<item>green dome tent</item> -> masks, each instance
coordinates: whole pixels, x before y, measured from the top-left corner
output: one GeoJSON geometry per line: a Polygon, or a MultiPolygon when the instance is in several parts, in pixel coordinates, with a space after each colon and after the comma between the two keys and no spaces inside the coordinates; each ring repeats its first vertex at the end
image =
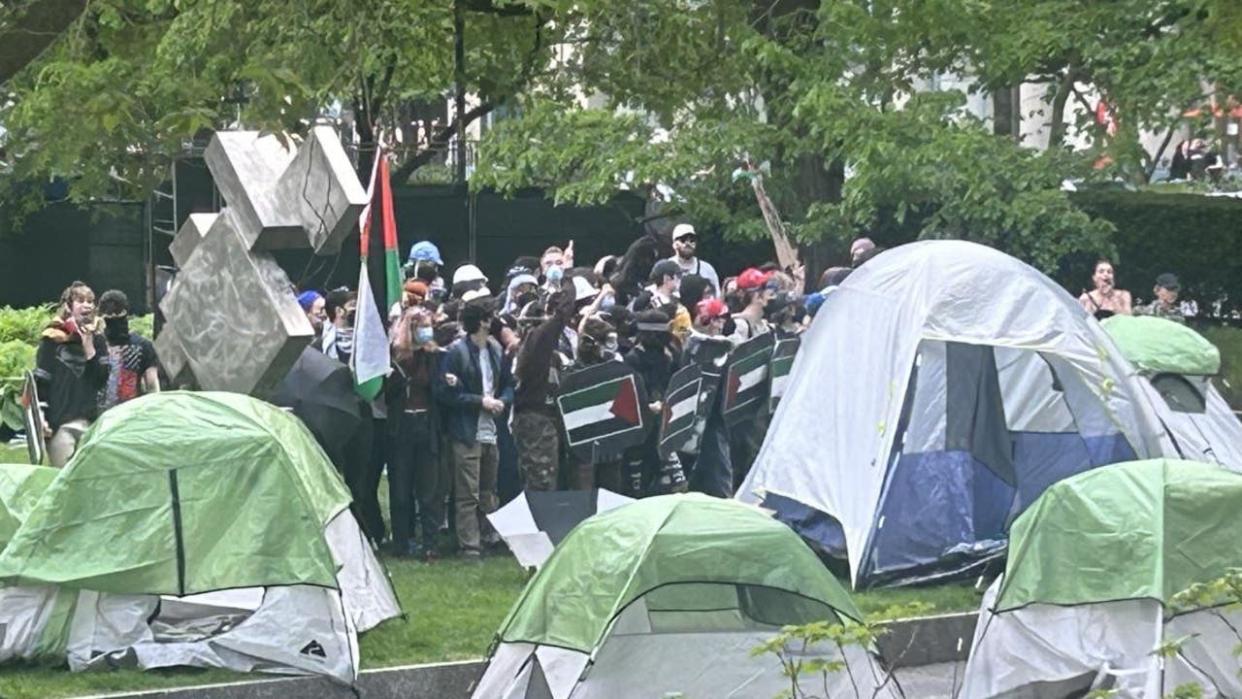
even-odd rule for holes
{"type": "Polygon", "coordinates": [[[32,509],[43,492],[59,472],[53,468],[23,464],[0,464],[0,552],[6,547],[9,541],[32,509]]]}
{"type": "Polygon", "coordinates": [[[348,509],[350,496],[338,473],[296,417],[264,402],[240,394],[169,392],[146,396],[109,410],[86,433],[75,455],[35,505],[0,556],[0,583],[10,586],[81,591],[67,645],[71,669],[82,669],[109,655],[133,657],[143,668],[190,664],[291,673],[317,673],[351,683],[358,669],[356,634],[401,613],[387,579],[348,509]],[[228,616],[227,633],[196,636],[158,618],[148,625],[134,620],[152,616],[157,608],[179,615],[228,616]],[[109,638],[107,629],[126,630],[109,638]],[[95,613],[81,613],[90,604],[95,613]]]}
{"type": "Polygon", "coordinates": [[[1242,564],[1242,476],[1197,461],[1151,460],[1102,467],[1055,483],[1012,525],[1008,566],[984,598],[961,697],[1025,696],[1062,697],[1097,689],[1119,689],[1122,696],[1161,696],[1181,684],[1196,683],[1208,690],[1204,696],[1239,696],[1242,686],[1232,649],[1241,641],[1232,629],[1242,627],[1242,611],[1183,603],[1174,597],[1195,585],[1217,581],[1242,564]],[[1179,651],[1165,660],[1155,651],[1163,643],[1182,640],[1179,651]]]}
{"type": "MultiPolygon", "coordinates": [[[[729,696],[743,686],[747,696],[772,696],[789,685],[778,663],[749,653],[785,625],[830,620],[845,624],[857,623],[862,617],[842,587],[794,532],[754,507],[691,493],[651,498],[589,517],[567,536],[528,585],[502,625],[486,671],[473,697],[569,697],[659,696],[676,691],[688,696],[729,696]]],[[[882,686],[884,676],[865,648],[846,648],[843,658],[867,697],[882,686]]],[[[877,696],[892,696],[886,688],[877,696]]]]}
{"type": "Polygon", "coordinates": [[[1242,424],[1210,380],[1220,372],[1220,354],[1216,347],[1200,334],[1180,323],[1161,318],[1142,316],[1112,316],[1101,323],[1122,354],[1137,370],[1144,395],[1165,429],[1161,435],[1164,453],[1178,455],[1186,459],[1219,464],[1232,470],[1242,472],[1242,424]]]}

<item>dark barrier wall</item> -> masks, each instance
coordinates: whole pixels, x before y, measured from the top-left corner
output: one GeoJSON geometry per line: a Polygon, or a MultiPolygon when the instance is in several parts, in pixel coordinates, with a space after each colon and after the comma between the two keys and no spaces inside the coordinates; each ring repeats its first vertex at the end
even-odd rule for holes
{"type": "Polygon", "coordinates": [[[23,307],[56,300],[68,283],[79,279],[88,283],[99,293],[108,288],[121,288],[128,296],[136,313],[146,312],[146,269],[144,261],[144,206],[139,203],[97,203],[83,207],[66,203],[54,203],[29,216],[18,231],[0,230],[0,305],[23,307]]]}

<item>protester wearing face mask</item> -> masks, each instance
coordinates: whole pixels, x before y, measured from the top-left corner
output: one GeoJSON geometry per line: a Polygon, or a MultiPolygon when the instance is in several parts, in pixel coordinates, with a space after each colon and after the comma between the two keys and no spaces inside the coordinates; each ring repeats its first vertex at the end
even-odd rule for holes
{"type": "Polygon", "coordinates": [[[100,298],[98,311],[105,323],[105,332],[110,370],[108,380],[99,395],[100,412],[147,393],[159,392],[160,388],[155,348],[149,340],[129,330],[129,307],[126,295],[118,290],[108,290],[100,298]]]}
{"type": "Polygon", "coordinates": [[[462,309],[460,322],[465,335],[450,345],[442,362],[434,388],[437,399],[445,409],[454,463],[455,520],[458,543],[464,556],[477,560],[484,546],[500,542],[484,516],[497,508],[496,492],[499,462],[497,420],[513,400],[512,376],[501,347],[490,335],[490,302],[466,303],[462,309]]]}
{"type": "MultiPolygon", "coordinates": [[[[608,348],[616,345],[616,329],[609,323],[594,314],[585,316],[579,328],[577,357],[565,373],[570,373],[607,362],[617,361],[616,353],[608,348]]],[[[579,460],[570,452],[567,479],[570,489],[589,490],[597,486],[621,493],[621,461],[594,464],[579,460]]]]}
{"type": "MultiPolygon", "coordinates": [[[[645,311],[636,316],[637,344],[623,359],[642,379],[648,402],[647,408],[653,421],[658,421],[669,382],[678,363],[678,359],[671,347],[672,338],[669,328],[669,317],[661,311],[645,311]]],[[[686,481],[680,461],[675,454],[667,458],[661,456],[658,449],[659,430],[650,430],[645,444],[628,452],[625,473],[627,489],[631,494],[682,492],[686,490],[686,481]]]]}
{"type": "Polygon", "coordinates": [[[439,456],[440,434],[439,407],[434,399],[433,386],[442,352],[435,342],[431,312],[417,305],[406,308],[391,330],[392,372],[385,385],[389,419],[388,423],[391,459],[388,465],[390,521],[392,525],[391,554],[433,560],[438,557],[436,540],[448,486],[448,475],[439,456]],[[418,513],[417,523],[414,516],[416,501],[418,513]],[[421,525],[417,537],[415,530],[416,524],[421,525]]]}
{"type": "Polygon", "coordinates": [[[564,250],[556,246],[551,246],[544,251],[540,258],[540,271],[544,279],[543,291],[549,295],[560,289],[560,284],[565,275],[565,270],[573,267],[573,241],[570,241],[564,250]]]}
{"type": "Polygon", "coordinates": [[[102,334],[102,325],[95,316],[95,295],[84,282],[75,282],[62,292],[60,307],[57,316],[42,333],[36,356],[35,376],[40,396],[46,403],[45,423],[50,439],[47,446],[50,463],[55,468],[63,467],[75,452],[80,438],[98,414],[98,393],[105,385],[110,374],[106,341],[102,334]]]}
{"type": "Polygon", "coordinates": [[[357,293],[345,288],[330,291],[325,302],[325,310],[330,324],[325,326],[321,346],[324,354],[348,366],[353,352],[354,327],[357,302],[357,293]]]}

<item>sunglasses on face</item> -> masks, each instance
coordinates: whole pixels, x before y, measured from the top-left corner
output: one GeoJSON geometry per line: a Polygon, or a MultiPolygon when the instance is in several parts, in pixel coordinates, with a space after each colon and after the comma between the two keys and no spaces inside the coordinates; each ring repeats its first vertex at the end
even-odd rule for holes
{"type": "Polygon", "coordinates": [[[686,235],[676,240],[679,242],[685,244],[697,244],[697,236],[692,234],[690,235],[686,235]]]}

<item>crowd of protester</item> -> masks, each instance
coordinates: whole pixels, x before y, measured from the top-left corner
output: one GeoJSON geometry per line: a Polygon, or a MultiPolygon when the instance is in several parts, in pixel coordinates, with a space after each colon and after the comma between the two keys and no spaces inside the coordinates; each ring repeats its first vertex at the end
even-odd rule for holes
{"type": "MultiPolygon", "coordinates": [[[[521,491],[605,488],[633,497],[691,490],[728,498],[747,472],[767,431],[767,411],[742,424],[726,425],[718,399],[702,425],[694,453],[662,453],[655,429],[644,443],[603,464],[587,462],[569,450],[555,400],[564,376],[606,362],[624,362],[641,381],[651,416],[659,416],[672,376],[685,365],[721,366],[733,348],[764,333],[781,339],[799,336],[830,291],[879,250],[868,238],[857,239],[850,248],[851,266],[830,268],[808,286],[800,270],[767,263],[721,279],[713,265],[697,256],[698,236],[692,225],[681,224],[672,229],[672,256],[663,256],[653,237],[640,238],[627,252],[579,264],[572,242],[514,260],[502,279],[492,280],[469,262],[449,269],[433,242],[419,241],[408,253],[401,301],[388,310],[391,369],[379,398],[359,404],[363,425],[337,464],[351,490],[359,522],[371,538],[394,555],[436,559],[447,531],[459,554],[475,559],[501,543],[484,516],[521,491]],[[389,527],[382,516],[379,489],[387,472],[389,527]]],[[[109,290],[96,303],[92,289],[78,281],[64,291],[58,315],[42,335],[35,374],[45,401],[49,460],[57,468],[69,460],[81,435],[102,410],[160,387],[154,346],[128,329],[128,303],[123,293],[109,290]]],[[[347,366],[354,351],[357,292],[343,287],[323,293],[304,289],[297,298],[314,331],[313,348],[347,366]]],[[[1098,316],[1141,313],[1182,320],[1178,279],[1170,273],[1157,277],[1152,303],[1137,307],[1128,292],[1115,288],[1112,263],[1101,259],[1094,269],[1093,287],[1079,298],[1085,310],[1098,316]]]]}
{"type": "MultiPolygon", "coordinates": [[[[472,263],[448,268],[435,245],[423,240],[410,249],[401,302],[388,310],[392,369],[383,394],[368,410],[376,439],[369,454],[343,466],[367,533],[392,554],[432,559],[441,555],[441,533],[451,529],[457,553],[474,558],[501,544],[484,517],[520,491],[605,488],[633,497],[692,490],[728,497],[744,475],[761,442],[767,419],[728,428],[716,410],[708,419],[697,454],[661,454],[655,429],[644,443],[605,463],[589,463],[568,450],[555,400],[562,377],[604,362],[624,362],[641,381],[649,413],[658,417],[673,373],[690,363],[723,362],[733,347],[765,332],[788,338],[800,334],[824,296],[804,293],[799,272],[766,263],[722,280],[711,263],[697,257],[698,237],[692,225],[680,224],[671,232],[672,254],[664,257],[644,238],[625,253],[583,263],[575,258],[573,242],[514,260],[502,279],[490,279],[472,263]],[[382,470],[388,475],[390,530],[384,527],[375,490],[382,470]]],[[[325,292],[303,291],[298,299],[316,331],[315,345],[330,357],[349,363],[357,292],[341,289],[325,292]]],[[[834,268],[825,273],[821,287],[840,284],[851,268],[834,268]]],[[[854,253],[857,264],[876,251],[865,239],[854,253]]]]}

